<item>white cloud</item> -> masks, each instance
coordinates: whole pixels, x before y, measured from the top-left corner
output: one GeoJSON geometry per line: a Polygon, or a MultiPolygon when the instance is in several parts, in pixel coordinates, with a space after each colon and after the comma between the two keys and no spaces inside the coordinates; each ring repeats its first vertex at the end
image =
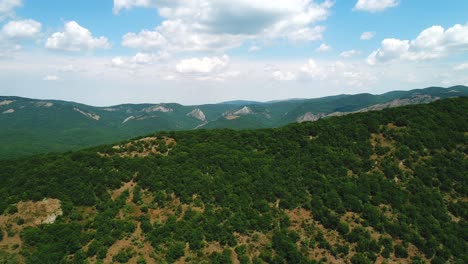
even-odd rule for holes
{"type": "Polygon", "coordinates": [[[43,80],[46,81],[58,81],[60,78],[58,76],[52,75],[46,75],[48,76],[44,76],[43,80]]]}
{"type": "Polygon", "coordinates": [[[290,71],[283,71],[277,70],[273,72],[272,75],[275,80],[284,81],[292,81],[297,79],[297,75],[294,73],[290,71]]]}
{"type": "Polygon", "coordinates": [[[38,22],[33,20],[27,19],[29,20],[23,20],[11,21],[7,23],[1,28],[0,33],[0,58],[12,58],[17,51],[21,50],[21,42],[29,39],[33,39],[37,37],[41,30],[42,25],[38,22]]]}
{"type": "MultiPolygon", "coordinates": [[[[307,62],[307,63],[300,68],[300,71],[305,74],[305,75],[314,79],[322,80],[326,79],[329,75],[329,70],[324,68],[323,67],[318,65],[315,60],[311,59],[307,62]]],[[[341,66],[341,61],[340,64],[341,66]]]]}
{"type": "Polygon", "coordinates": [[[185,59],[180,61],[176,66],[176,71],[180,73],[210,73],[221,70],[227,66],[229,62],[229,56],[225,55],[221,57],[210,57],[185,59]]]}
{"type": "Polygon", "coordinates": [[[312,41],[321,40],[323,36],[323,32],[327,29],[323,26],[316,26],[312,28],[307,27],[305,28],[301,28],[286,34],[286,37],[290,40],[294,42],[305,42],[312,41]]]}
{"type": "Polygon", "coordinates": [[[371,12],[380,12],[385,10],[389,8],[395,7],[399,5],[399,0],[358,0],[354,8],[354,10],[364,11],[371,12]]]}
{"type": "MultiPolygon", "coordinates": [[[[439,62],[424,61],[417,64],[399,61],[380,67],[369,66],[364,60],[342,60],[343,68],[335,61],[315,59],[315,64],[325,78],[314,77],[299,70],[308,63],[307,59],[269,60],[248,60],[241,58],[231,58],[228,65],[218,72],[185,74],[176,72],[175,65],[180,61],[173,58],[163,61],[158,60],[148,65],[136,68],[132,75],[128,74],[132,69],[110,67],[110,58],[106,56],[68,56],[61,53],[39,52],[20,52],[12,59],[0,64],[1,93],[29,97],[49,97],[104,106],[122,103],[143,103],[155,98],[159,102],[177,102],[185,104],[196,104],[218,102],[239,99],[266,101],[289,98],[307,98],[341,94],[350,94],[368,92],[378,94],[398,88],[413,87],[443,86],[457,84],[468,84],[468,71],[457,71],[453,69],[458,63],[444,60],[439,62]],[[294,73],[298,79],[290,81],[276,81],[271,74],[276,70],[294,73]],[[67,79],[69,93],[58,94],[55,85],[67,79]],[[42,81],[43,77],[48,74],[59,76],[60,80],[53,82],[42,81]],[[237,70],[238,76],[224,77],[228,75],[234,75],[237,70]],[[64,67],[73,72],[63,72],[64,67]],[[226,81],[220,83],[222,76],[226,81]],[[48,67],[43,67],[46,60],[48,67]],[[35,86],[41,89],[30,89],[35,86]],[[271,65],[267,69],[264,65],[271,65]]],[[[458,64],[468,62],[462,59],[458,64]]]]}
{"type": "Polygon", "coordinates": [[[240,75],[240,71],[227,71],[229,72],[224,72],[212,75],[197,76],[199,77],[195,78],[200,81],[212,81],[223,82],[228,79],[236,77],[240,75]]]}
{"type": "Polygon", "coordinates": [[[1,34],[4,38],[19,39],[34,38],[40,33],[42,25],[37,21],[30,19],[25,20],[11,21],[2,27],[1,34]]]}
{"type": "Polygon", "coordinates": [[[115,57],[111,60],[111,64],[109,64],[113,67],[122,68],[134,69],[141,66],[148,65],[153,63],[162,57],[161,55],[151,54],[153,53],[137,53],[135,56],[131,57],[115,57]]]}
{"type": "Polygon", "coordinates": [[[12,16],[14,9],[23,5],[22,0],[0,0],[0,20],[2,20],[7,17],[12,16]]]}
{"type": "Polygon", "coordinates": [[[323,81],[331,82],[335,84],[342,84],[355,87],[363,87],[376,81],[377,77],[372,74],[361,65],[355,64],[349,64],[339,61],[324,63],[319,63],[312,59],[310,59],[306,64],[299,68],[299,73],[301,74],[301,78],[323,81]]]}
{"type": "Polygon", "coordinates": [[[468,70],[468,62],[461,64],[456,66],[454,69],[455,70],[459,71],[468,70]]]}
{"type": "Polygon", "coordinates": [[[266,0],[170,0],[140,1],[133,1],[114,1],[114,11],[137,6],[146,7],[157,7],[160,16],[165,19],[160,25],[153,30],[146,30],[139,33],[128,33],[123,37],[122,45],[140,50],[149,50],[162,49],[169,52],[192,51],[216,51],[221,52],[241,45],[248,40],[266,40],[285,39],[296,42],[321,40],[325,27],[313,25],[328,18],[333,2],[329,0],[318,3],[314,0],[278,0],[274,1],[266,0]]]}
{"type": "Polygon", "coordinates": [[[70,21],[65,24],[64,32],[56,32],[51,35],[47,40],[45,46],[46,48],[56,50],[75,51],[91,51],[97,49],[106,49],[111,47],[111,46],[107,38],[102,36],[100,37],[93,37],[91,32],[87,29],[81,26],[75,21],[70,21]]]}
{"type": "Polygon", "coordinates": [[[374,38],[375,34],[375,32],[363,32],[360,37],[361,40],[370,40],[374,38]]]}
{"type": "Polygon", "coordinates": [[[222,51],[239,46],[240,46],[245,38],[240,36],[223,34],[217,34],[194,32],[192,28],[178,20],[173,21],[169,20],[165,21],[153,31],[144,30],[137,34],[133,33],[127,33],[123,38],[121,45],[143,51],[152,51],[161,50],[165,52],[198,51],[222,51]]]}
{"type": "Polygon", "coordinates": [[[328,45],[324,43],[322,43],[316,50],[315,48],[315,52],[326,52],[331,50],[331,46],[328,45]]]}
{"type": "Polygon", "coordinates": [[[349,58],[360,54],[361,52],[357,50],[351,49],[353,50],[348,50],[341,53],[340,52],[340,57],[347,58],[349,58]]]}
{"type": "Polygon", "coordinates": [[[421,61],[421,60],[434,59],[444,57],[455,54],[468,51],[468,25],[463,25],[457,24],[446,30],[440,26],[433,26],[422,31],[415,40],[384,39],[381,44],[381,47],[370,54],[367,60],[370,65],[389,62],[396,60],[421,61]]]}
{"type": "Polygon", "coordinates": [[[139,34],[132,33],[128,33],[123,36],[122,43],[123,46],[136,49],[145,50],[159,49],[165,45],[167,41],[160,33],[156,31],[142,30],[139,34]]]}
{"type": "Polygon", "coordinates": [[[121,10],[126,9],[130,9],[134,7],[154,7],[156,2],[157,1],[151,0],[114,0],[114,6],[113,10],[115,14],[118,14],[121,10]]]}

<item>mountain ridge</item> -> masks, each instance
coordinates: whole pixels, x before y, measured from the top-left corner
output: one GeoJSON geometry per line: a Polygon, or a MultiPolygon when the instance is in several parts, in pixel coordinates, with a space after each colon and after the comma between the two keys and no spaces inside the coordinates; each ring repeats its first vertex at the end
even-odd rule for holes
{"type": "Polygon", "coordinates": [[[55,100],[31,99],[14,96],[0,96],[0,158],[6,158],[48,152],[72,150],[126,139],[154,131],[205,129],[222,128],[244,129],[277,127],[300,121],[315,121],[316,119],[367,110],[373,110],[404,105],[405,100],[411,103],[426,103],[434,100],[458,96],[468,96],[468,86],[455,86],[450,88],[433,87],[404,91],[394,91],[375,96],[367,93],[352,95],[340,95],[309,99],[285,100],[269,102],[237,101],[225,103],[187,106],[176,103],[142,104],[124,104],[101,107],[96,107],[74,102],[55,100]],[[421,96],[426,96],[427,100],[414,100],[421,96]]]}
{"type": "Polygon", "coordinates": [[[69,103],[82,105],[86,105],[91,107],[100,108],[110,108],[120,106],[125,106],[148,105],[171,104],[176,104],[186,106],[188,107],[204,105],[214,105],[233,104],[237,105],[260,104],[266,104],[291,101],[312,100],[316,99],[337,98],[349,96],[366,95],[370,95],[374,96],[378,95],[382,96],[387,95],[391,95],[397,93],[404,93],[422,91],[428,91],[432,89],[462,89],[468,92],[468,86],[464,85],[455,85],[447,87],[435,86],[431,86],[424,88],[418,88],[407,90],[394,90],[382,93],[365,93],[349,94],[345,93],[320,97],[308,98],[295,98],[281,99],[265,101],[243,100],[242,99],[238,100],[224,101],[216,103],[196,104],[182,104],[174,102],[166,102],[152,103],[148,102],[138,103],[125,103],[109,105],[100,106],[84,104],[76,101],[62,100],[61,99],[35,98],[12,95],[0,95],[0,99],[6,98],[7,99],[23,99],[39,101],[44,101],[69,103]]]}

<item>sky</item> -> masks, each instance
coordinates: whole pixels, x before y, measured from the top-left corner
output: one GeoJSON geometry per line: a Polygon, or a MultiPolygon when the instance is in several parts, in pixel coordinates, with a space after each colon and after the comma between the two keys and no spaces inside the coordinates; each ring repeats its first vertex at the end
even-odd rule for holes
{"type": "Polygon", "coordinates": [[[394,90],[405,90],[435,86],[468,85],[468,0],[205,0],[0,0],[0,95],[22,96],[32,98],[65,100],[100,106],[128,103],[148,103],[175,102],[188,105],[211,103],[233,100],[249,100],[264,101],[293,98],[312,98],[340,94],[372,93],[378,94],[394,90]]]}

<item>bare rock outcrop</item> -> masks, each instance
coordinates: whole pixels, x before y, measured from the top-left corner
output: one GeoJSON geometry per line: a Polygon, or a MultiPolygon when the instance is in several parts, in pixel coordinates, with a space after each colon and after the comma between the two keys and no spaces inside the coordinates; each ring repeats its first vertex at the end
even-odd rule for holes
{"type": "Polygon", "coordinates": [[[206,117],[203,111],[197,108],[198,109],[193,109],[189,114],[188,112],[187,116],[195,118],[201,121],[206,121],[206,117]]]}
{"type": "Polygon", "coordinates": [[[316,121],[328,115],[325,114],[323,113],[312,114],[314,113],[308,112],[303,115],[297,118],[296,121],[299,123],[311,121],[316,121]]]}
{"type": "Polygon", "coordinates": [[[73,108],[74,111],[78,112],[83,115],[89,118],[93,119],[97,121],[99,121],[101,117],[98,115],[93,113],[89,113],[82,110],[78,108],[73,108]]]}
{"type": "Polygon", "coordinates": [[[156,112],[161,112],[166,113],[173,112],[173,109],[167,107],[163,105],[155,105],[143,109],[142,111],[147,113],[156,112]]]}

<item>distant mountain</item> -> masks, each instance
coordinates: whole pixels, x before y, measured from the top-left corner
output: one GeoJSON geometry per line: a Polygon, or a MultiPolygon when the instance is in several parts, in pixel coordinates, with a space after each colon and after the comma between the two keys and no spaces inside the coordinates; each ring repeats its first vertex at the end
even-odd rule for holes
{"type": "Polygon", "coordinates": [[[255,101],[241,100],[235,100],[233,101],[229,101],[220,103],[220,104],[237,105],[243,105],[258,104],[262,104],[262,102],[255,101]]]}
{"type": "Polygon", "coordinates": [[[461,86],[447,88],[433,87],[408,91],[395,91],[379,95],[366,94],[342,95],[313,99],[298,99],[260,103],[253,101],[234,101],[208,105],[186,106],[174,103],[148,104],[126,104],[107,107],[96,107],[77,103],[54,100],[39,100],[8,96],[0,97],[0,158],[7,158],[47,152],[65,151],[123,140],[156,131],[166,130],[182,130],[222,128],[243,129],[266,128],[278,127],[293,122],[315,121],[321,118],[344,115],[350,113],[377,110],[411,104],[426,103],[449,97],[468,96],[468,87],[461,86]]]}

